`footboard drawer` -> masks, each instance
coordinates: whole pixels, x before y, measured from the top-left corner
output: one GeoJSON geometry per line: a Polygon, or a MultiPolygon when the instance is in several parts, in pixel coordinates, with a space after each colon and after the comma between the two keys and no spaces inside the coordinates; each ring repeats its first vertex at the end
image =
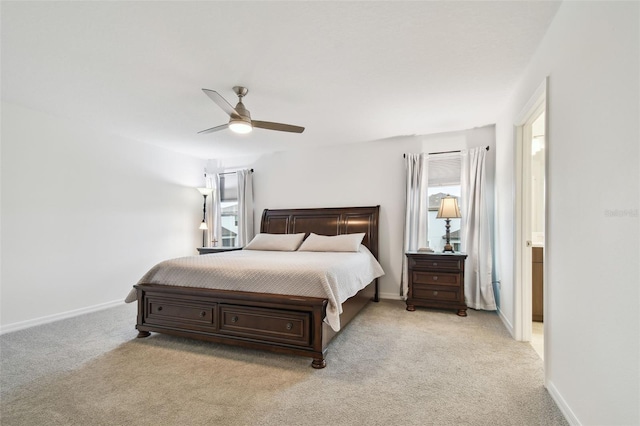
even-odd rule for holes
{"type": "Polygon", "coordinates": [[[205,330],[210,331],[215,329],[216,325],[215,316],[217,303],[196,302],[185,300],[148,297],[146,300],[146,309],[145,322],[148,323],[162,325],[172,325],[179,324],[181,328],[196,330],[205,330]]]}
{"type": "Polygon", "coordinates": [[[267,309],[243,306],[221,304],[219,308],[220,320],[219,329],[221,333],[245,337],[253,337],[260,340],[299,345],[310,345],[310,324],[311,318],[309,313],[303,312],[267,309]]]}

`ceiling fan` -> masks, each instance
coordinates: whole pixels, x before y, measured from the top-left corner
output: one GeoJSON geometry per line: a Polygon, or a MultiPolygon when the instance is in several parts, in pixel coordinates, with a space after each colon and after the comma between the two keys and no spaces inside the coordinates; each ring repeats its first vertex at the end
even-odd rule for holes
{"type": "Polygon", "coordinates": [[[304,127],[272,122],[252,120],[249,112],[245,107],[241,99],[248,94],[248,88],[239,86],[234,86],[233,89],[238,96],[239,100],[235,108],[224,99],[220,94],[215,91],[207,89],[202,89],[204,93],[231,117],[228,123],[198,132],[199,134],[204,133],[210,133],[228,128],[237,133],[250,133],[254,127],[263,129],[297,133],[303,133],[304,127]]]}

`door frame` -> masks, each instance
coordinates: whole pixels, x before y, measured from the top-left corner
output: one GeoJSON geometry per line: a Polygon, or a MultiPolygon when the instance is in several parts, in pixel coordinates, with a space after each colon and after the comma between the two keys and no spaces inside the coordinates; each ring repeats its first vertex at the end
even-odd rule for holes
{"type": "MultiPolygon", "coordinates": [[[[549,126],[548,101],[548,76],[539,86],[531,97],[514,123],[515,143],[515,165],[514,182],[515,204],[514,239],[515,250],[514,265],[514,338],[519,341],[530,341],[532,333],[532,280],[531,276],[532,268],[532,248],[526,244],[531,238],[531,154],[531,138],[525,137],[525,133],[541,112],[545,112],[545,179],[544,183],[545,223],[545,235],[543,292],[545,300],[548,293],[544,288],[548,284],[546,279],[548,248],[548,222],[547,218],[548,204],[548,130],[549,126]]],[[[547,352],[547,322],[544,326],[545,341],[544,348],[545,354],[544,359],[546,368],[547,352]]],[[[546,299],[543,303],[544,318],[547,318],[546,307],[546,299]]]]}

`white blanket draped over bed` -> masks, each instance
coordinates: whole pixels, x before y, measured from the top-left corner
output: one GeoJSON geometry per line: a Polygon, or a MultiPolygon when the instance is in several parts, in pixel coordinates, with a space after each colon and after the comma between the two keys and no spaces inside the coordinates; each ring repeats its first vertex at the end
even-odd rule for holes
{"type": "MultiPolygon", "coordinates": [[[[342,312],[342,303],[377,278],[385,274],[383,269],[367,248],[362,245],[359,252],[293,252],[242,250],[173,259],[161,262],[152,268],[139,280],[138,284],[157,284],[289,295],[328,298],[325,321],[336,331],[340,330],[339,316],[342,312]]],[[[137,295],[134,288],[124,300],[128,303],[136,301],[137,295]]]]}

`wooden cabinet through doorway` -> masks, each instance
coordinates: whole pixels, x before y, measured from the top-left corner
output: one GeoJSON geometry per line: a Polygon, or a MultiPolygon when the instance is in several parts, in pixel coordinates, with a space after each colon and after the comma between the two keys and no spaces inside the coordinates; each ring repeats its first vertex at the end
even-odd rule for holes
{"type": "Polygon", "coordinates": [[[543,322],[543,273],[544,269],[543,260],[543,247],[533,247],[532,250],[532,321],[543,322]]]}

